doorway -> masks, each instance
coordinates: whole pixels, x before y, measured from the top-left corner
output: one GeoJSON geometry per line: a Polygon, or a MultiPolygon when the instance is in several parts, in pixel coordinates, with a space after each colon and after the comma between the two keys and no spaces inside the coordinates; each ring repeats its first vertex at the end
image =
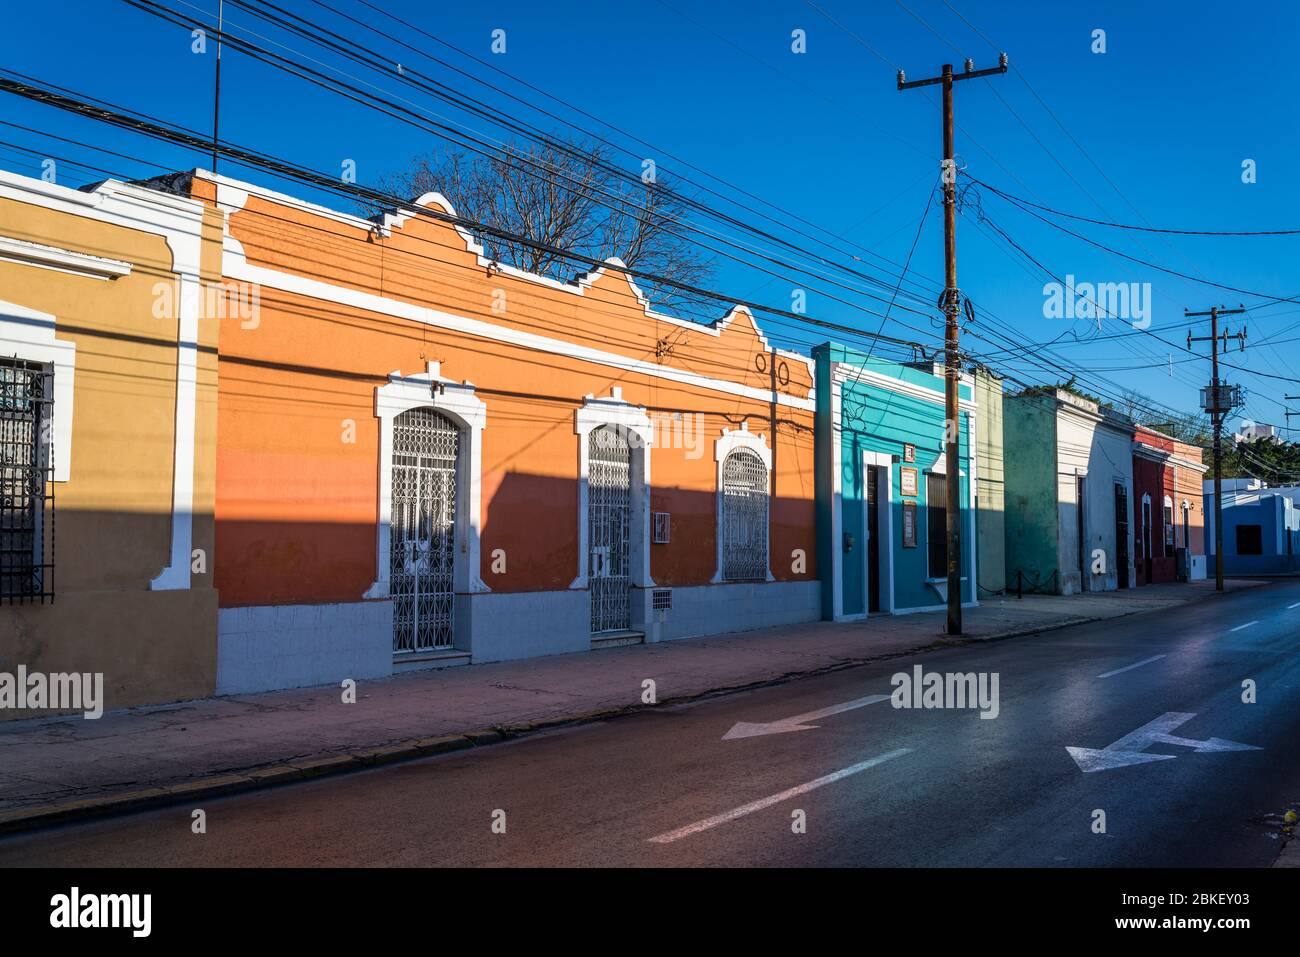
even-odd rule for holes
{"type": "Polygon", "coordinates": [[[588,569],[591,610],[591,633],[596,634],[629,630],[630,626],[630,586],[631,448],[625,435],[617,427],[601,426],[590,433],[588,480],[588,569]]]}
{"type": "Polygon", "coordinates": [[[457,425],[434,409],[421,407],[400,414],[394,421],[393,433],[390,553],[390,589],[394,611],[393,649],[395,654],[424,652],[452,648],[454,628],[457,483],[461,433],[457,425]]]}
{"type": "Polygon", "coordinates": [[[866,559],[868,563],[868,598],[867,607],[868,613],[881,611],[880,593],[881,589],[880,570],[884,557],[882,553],[882,543],[880,511],[883,497],[879,488],[882,468],[876,465],[868,465],[866,469],[866,508],[867,540],[866,559]]]}
{"type": "Polygon", "coordinates": [[[1129,586],[1129,547],[1128,494],[1125,486],[1117,483],[1114,487],[1115,517],[1117,587],[1126,590],[1129,586]]]}

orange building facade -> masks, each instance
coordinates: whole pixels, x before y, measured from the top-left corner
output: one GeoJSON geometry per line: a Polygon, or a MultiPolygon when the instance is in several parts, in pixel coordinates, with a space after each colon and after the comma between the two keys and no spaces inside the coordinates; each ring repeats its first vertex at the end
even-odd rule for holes
{"type": "MultiPolygon", "coordinates": [[[[198,172],[168,180],[166,187],[214,206],[224,221],[223,282],[241,308],[222,322],[218,361],[214,579],[219,592],[217,693],[234,693],[388,675],[395,671],[588,650],[599,645],[661,640],[812,620],[820,616],[815,556],[812,369],[808,357],[771,347],[747,310],[738,307],[709,326],[656,313],[615,261],[567,284],[490,262],[472,237],[448,221],[409,211],[370,219],[344,214],[243,183],[198,172]]],[[[417,206],[454,213],[444,198],[429,193],[417,206]]]]}

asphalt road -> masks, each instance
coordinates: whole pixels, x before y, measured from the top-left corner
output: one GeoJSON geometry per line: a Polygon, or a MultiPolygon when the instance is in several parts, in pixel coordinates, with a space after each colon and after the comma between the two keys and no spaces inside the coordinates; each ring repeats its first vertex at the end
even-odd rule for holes
{"type": "Polygon", "coordinates": [[[507,744],[203,803],[208,833],[193,834],[190,807],[173,808],[0,839],[0,865],[192,866],[757,865],[911,866],[1268,866],[1279,852],[1276,832],[1263,818],[1300,803],[1300,582],[1292,581],[1227,594],[1179,608],[1022,638],[939,651],[527,738],[507,744]],[[1000,713],[990,721],[971,709],[896,709],[886,700],[818,717],[810,729],[723,739],[736,724],[773,722],[892,692],[891,677],[918,664],[927,672],[997,673],[1000,713]],[[1088,762],[1142,761],[1085,773],[1066,748],[1101,750],[1129,735],[1129,740],[1088,762]],[[1192,744],[1214,738],[1255,747],[1249,750],[1197,750],[1192,744]],[[1132,734],[1164,717],[1164,732],[1187,745],[1132,734]],[[1257,703],[1242,703],[1245,679],[1255,681],[1257,703]],[[1097,810],[1105,813],[1105,833],[1093,833],[1097,810]],[[493,832],[496,811],[504,812],[505,833],[493,832]],[[806,831],[795,832],[796,812],[803,812],[806,831]]]}

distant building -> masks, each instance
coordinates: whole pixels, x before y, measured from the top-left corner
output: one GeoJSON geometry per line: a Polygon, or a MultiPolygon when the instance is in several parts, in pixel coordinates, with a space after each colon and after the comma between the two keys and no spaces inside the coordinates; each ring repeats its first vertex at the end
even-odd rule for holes
{"type": "MultiPolygon", "coordinates": [[[[1270,487],[1256,479],[1224,480],[1222,504],[1225,575],[1300,574],[1300,486],[1270,487]]],[[[1203,482],[1206,516],[1207,559],[1212,570],[1215,551],[1213,482],[1203,482]]]]}
{"type": "Polygon", "coordinates": [[[1202,460],[1202,450],[1147,427],[1138,426],[1134,432],[1133,461],[1136,525],[1134,529],[1135,580],[1138,585],[1182,580],[1199,580],[1206,577],[1205,522],[1202,482],[1206,467],[1202,460]]]}
{"type": "Polygon", "coordinates": [[[1244,424],[1240,432],[1233,433],[1232,439],[1235,444],[1260,440],[1278,441],[1278,434],[1276,426],[1265,424],[1248,423],[1244,424]]]}
{"type": "Polygon", "coordinates": [[[1008,589],[1065,594],[1130,587],[1134,579],[1131,547],[1134,425],[1127,417],[1063,389],[1035,389],[1004,399],[1006,569],[1008,589]]]}

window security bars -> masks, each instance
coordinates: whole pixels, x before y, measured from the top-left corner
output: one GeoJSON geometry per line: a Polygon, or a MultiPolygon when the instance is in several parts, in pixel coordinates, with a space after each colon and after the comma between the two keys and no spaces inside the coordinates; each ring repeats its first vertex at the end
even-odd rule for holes
{"type": "Polygon", "coordinates": [[[394,654],[415,653],[452,648],[454,631],[455,565],[459,428],[432,408],[417,408],[398,415],[393,426],[392,506],[390,550],[390,591],[394,608],[394,654]]]}
{"type": "Polygon", "coordinates": [[[605,426],[592,431],[589,440],[588,496],[588,577],[591,601],[591,630],[593,634],[624,630],[630,628],[630,487],[631,451],[627,438],[614,428],[605,426]]]}
{"type": "Polygon", "coordinates": [[[726,457],[723,467],[722,537],[723,579],[729,581],[761,581],[766,579],[768,559],[768,525],[769,505],[767,469],[760,458],[748,450],[735,450],[726,457]]]}
{"type": "Polygon", "coordinates": [[[54,507],[50,449],[53,424],[52,373],[46,365],[14,358],[0,359],[0,603],[46,603],[54,600],[54,507]]]}

